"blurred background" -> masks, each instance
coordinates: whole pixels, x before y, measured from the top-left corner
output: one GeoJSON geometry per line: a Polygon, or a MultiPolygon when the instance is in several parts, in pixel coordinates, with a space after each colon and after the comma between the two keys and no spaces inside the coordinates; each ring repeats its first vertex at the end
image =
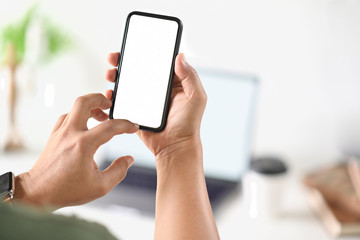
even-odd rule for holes
{"type": "MultiPolygon", "coordinates": [[[[108,53],[120,50],[126,17],[129,12],[138,10],[177,16],[183,21],[184,29],[180,51],[185,53],[189,62],[197,68],[254,76],[259,80],[259,85],[251,136],[248,140],[253,156],[276,156],[281,158],[289,168],[297,194],[302,196],[297,184],[301,175],[314,168],[332,163],[347,155],[360,156],[360,149],[357,145],[360,140],[360,2],[353,0],[290,0],[255,0],[191,1],[187,0],[121,1],[110,0],[98,1],[51,1],[13,0],[0,2],[0,29],[5,29],[9,24],[19,22],[32,6],[37,5],[37,16],[30,24],[26,34],[26,49],[22,62],[17,66],[16,75],[17,104],[16,113],[17,128],[25,148],[20,154],[1,152],[0,157],[0,172],[11,170],[18,173],[26,169],[18,158],[32,158],[25,166],[30,167],[43,147],[59,115],[69,111],[76,97],[91,92],[103,92],[113,86],[106,83],[103,76],[109,66],[106,60],[108,53]],[[44,18],[63,39],[64,46],[50,58],[40,58],[41,51],[50,45],[42,40],[48,36],[41,24],[44,18]]],[[[306,203],[301,203],[303,210],[299,211],[288,221],[281,222],[273,235],[277,239],[286,239],[289,233],[290,222],[295,224],[291,229],[308,231],[310,238],[327,239],[326,232],[307,208],[306,203]]],[[[117,206],[118,213],[103,213],[102,209],[81,207],[63,211],[63,215],[71,212],[93,220],[95,215],[104,224],[110,217],[128,216],[118,223],[144,226],[144,233],[151,233],[144,239],[152,237],[153,217],[134,217],[133,211],[117,206]]],[[[217,216],[220,232],[224,239],[237,239],[252,236],[249,230],[239,230],[252,223],[229,216],[231,211],[241,216],[241,210],[237,212],[236,197],[224,203],[217,216]]],[[[5,148],[10,123],[7,99],[11,75],[6,64],[0,66],[0,147],[5,148]]],[[[119,237],[131,238],[133,228],[123,229],[119,237]]],[[[297,208],[290,198],[288,207],[293,210],[297,208]]],[[[112,231],[121,231],[109,223],[112,231]]],[[[219,126],[228,122],[225,116],[219,126]]]]}

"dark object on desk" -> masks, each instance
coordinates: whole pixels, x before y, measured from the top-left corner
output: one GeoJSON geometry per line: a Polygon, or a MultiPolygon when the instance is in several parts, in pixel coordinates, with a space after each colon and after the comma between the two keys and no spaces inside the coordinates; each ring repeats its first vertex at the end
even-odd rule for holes
{"type": "Polygon", "coordinates": [[[269,175],[283,174],[287,172],[288,169],[284,162],[280,158],[274,157],[258,157],[250,162],[250,169],[256,172],[269,175]]]}
{"type": "MultiPolygon", "coordinates": [[[[146,214],[155,214],[155,200],[157,179],[156,170],[154,169],[142,167],[134,165],[128,171],[126,178],[107,195],[100,199],[95,201],[95,204],[105,205],[106,204],[117,204],[135,208],[146,214]]],[[[206,182],[209,198],[213,209],[217,207],[222,200],[231,192],[236,189],[239,183],[206,177],[206,182]]],[[[100,169],[104,169],[111,164],[111,161],[105,161],[100,167],[100,169]]]]}
{"type": "Polygon", "coordinates": [[[308,199],[310,204],[314,210],[322,219],[329,232],[332,236],[347,235],[360,235],[360,201],[356,193],[349,174],[348,168],[348,164],[344,163],[325,168],[306,176],[303,181],[305,185],[309,188],[308,195],[308,199]]]}

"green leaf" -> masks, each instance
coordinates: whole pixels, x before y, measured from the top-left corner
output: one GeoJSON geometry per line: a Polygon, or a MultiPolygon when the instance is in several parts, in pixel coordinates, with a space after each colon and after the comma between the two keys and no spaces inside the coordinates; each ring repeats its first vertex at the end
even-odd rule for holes
{"type": "MultiPolygon", "coordinates": [[[[0,32],[0,63],[4,61],[4,59],[8,45],[13,45],[15,48],[16,62],[18,64],[22,62],[25,54],[26,49],[26,33],[31,22],[36,16],[37,4],[28,10],[24,16],[19,22],[11,24],[3,28],[0,32]]],[[[48,62],[55,56],[72,45],[72,43],[69,37],[47,18],[42,18],[41,21],[42,26],[45,33],[45,41],[47,42],[46,49],[44,49],[44,54],[41,60],[44,62],[48,62]]]]}
{"type": "Polygon", "coordinates": [[[20,21],[16,23],[10,24],[3,29],[0,33],[0,57],[3,59],[5,55],[6,48],[7,48],[9,44],[13,45],[15,47],[16,55],[16,61],[17,63],[21,63],[23,59],[25,53],[25,49],[26,33],[28,27],[35,14],[37,6],[33,6],[35,7],[30,8],[24,16],[20,21]]]}
{"type": "Polygon", "coordinates": [[[45,49],[45,52],[43,60],[47,62],[60,53],[65,50],[69,48],[72,44],[72,42],[68,36],[58,27],[49,20],[51,19],[43,18],[42,24],[44,29],[47,43],[47,49],[45,49]]]}

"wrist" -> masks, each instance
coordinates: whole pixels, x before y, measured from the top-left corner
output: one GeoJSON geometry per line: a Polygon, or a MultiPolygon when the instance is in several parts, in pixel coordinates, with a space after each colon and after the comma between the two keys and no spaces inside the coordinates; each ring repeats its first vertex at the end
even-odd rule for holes
{"type": "Polygon", "coordinates": [[[199,172],[203,173],[203,157],[202,146],[201,141],[199,136],[195,136],[197,137],[192,137],[180,142],[175,143],[168,146],[160,152],[155,156],[158,179],[165,175],[166,175],[174,169],[179,173],[184,171],[188,172],[190,171],[195,172],[199,172]]]}
{"type": "Polygon", "coordinates": [[[34,189],[33,189],[35,184],[30,175],[29,172],[25,172],[15,177],[15,184],[16,188],[14,196],[14,200],[22,202],[26,204],[34,205],[38,205],[39,207],[41,201],[40,200],[36,195],[34,189]]]}

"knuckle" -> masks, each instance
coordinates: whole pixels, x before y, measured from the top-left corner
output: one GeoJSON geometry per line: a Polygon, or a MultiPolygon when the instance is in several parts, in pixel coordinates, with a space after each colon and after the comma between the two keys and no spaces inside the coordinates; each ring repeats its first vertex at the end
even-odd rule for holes
{"type": "Polygon", "coordinates": [[[98,118],[102,117],[103,116],[103,112],[102,111],[98,109],[93,109],[95,110],[92,110],[91,114],[93,118],[97,119],[98,118]]]}
{"type": "Polygon", "coordinates": [[[126,169],[122,169],[122,170],[119,175],[119,180],[122,181],[124,180],[127,174],[127,170],[126,169]]]}
{"type": "Polygon", "coordinates": [[[106,128],[107,129],[112,130],[116,130],[117,129],[116,126],[115,122],[113,120],[109,120],[104,123],[106,128]]]}
{"type": "Polygon", "coordinates": [[[103,98],[104,97],[103,94],[99,93],[94,93],[93,95],[98,98],[103,98]]]}
{"type": "Polygon", "coordinates": [[[100,105],[104,106],[109,104],[110,101],[102,94],[100,93],[95,93],[94,96],[94,98],[96,98],[98,102],[99,100],[100,105]]]}
{"type": "Polygon", "coordinates": [[[104,125],[105,123],[105,129],[107,129],[109,131],[116,133],[125,133],[132,132],[133,128],[135,128],[133,124],[128,121],[116,119],[110,119],[103,123],[104,125]]]}
{"type": "Polygon", "coordinates": [[[75,105],[84,106],[88,103],[87,97],[85,96],[82,96],[78,97],[75,101],[75,105]]]}
{"type": "Polygon", "coordinates": [[[72,131],[67,127],[65,127],[60,130],[62,131],[59,131],[59,133],[61,136],[61,137],[65,139],[73,137],[70,135],[72,135],[72,131]]]}
{"type": "Polygon", "coordinates": [[[53,129],[53,133],[54,132],[58,131],[59,128],[64,125],[64,122],[66,118],[67,114],[63,114],[59,117],[58,117],[57,121],[53,129]]]}
{"type": "Polygon", "coordinates": [[[107,190],[107,186],[106,188],[105,184],[101,184],[98,189],[98,192],[100,196],[102,196],[106,195],[108,191],[107,190]]]}
{"type": "Polygon", "coordinates": [[[196,95],[195,100],[196,98],[196,102],[200,105],[206,105],[208,97],[205,91],[201,90],[197,91],[195,95],[196,95]]]}
{"type": "Polygon", "coordinates": [[[75,141],[75,145],[78,151],[82,152],[81,153],[85,152],[89,145],[88,138],[83,135],[81,135],[77,137],[75,141]]]}
{"type": "Polygon", "coordinates": [[[208,96],[205,91],[204,91],[202,95],[203,103],[206,105],[208,98],[208,96]]]}
{"type": "Polygon", "coordinates": [[[59,115],[61,116],[57,119],[60,120],[65,119],[67,115],[67,113],[65,114],[59,115]]]}
{"type": "Polygon", "coordinates": [[[110,190],[108,187],[108,186],[105,182],[101,182],[98,186],[97,189],[97,193],[101,196],[103,196],[107,194],[110,190]]]}
{"type": "Polygon", "coordinates": [[[196,69],[191,66],[189,66],[190,73],[192,76],[193,77],[199,80],[200,79],[198,74],[196,70],[196,69]]]}
{"type": "Polygon", "coordinates": [[[190,69],[192,73],[195,77],[199,78],[198,74],[196,70],[196,69],[191,66],[190,65],[190,69]]]}

